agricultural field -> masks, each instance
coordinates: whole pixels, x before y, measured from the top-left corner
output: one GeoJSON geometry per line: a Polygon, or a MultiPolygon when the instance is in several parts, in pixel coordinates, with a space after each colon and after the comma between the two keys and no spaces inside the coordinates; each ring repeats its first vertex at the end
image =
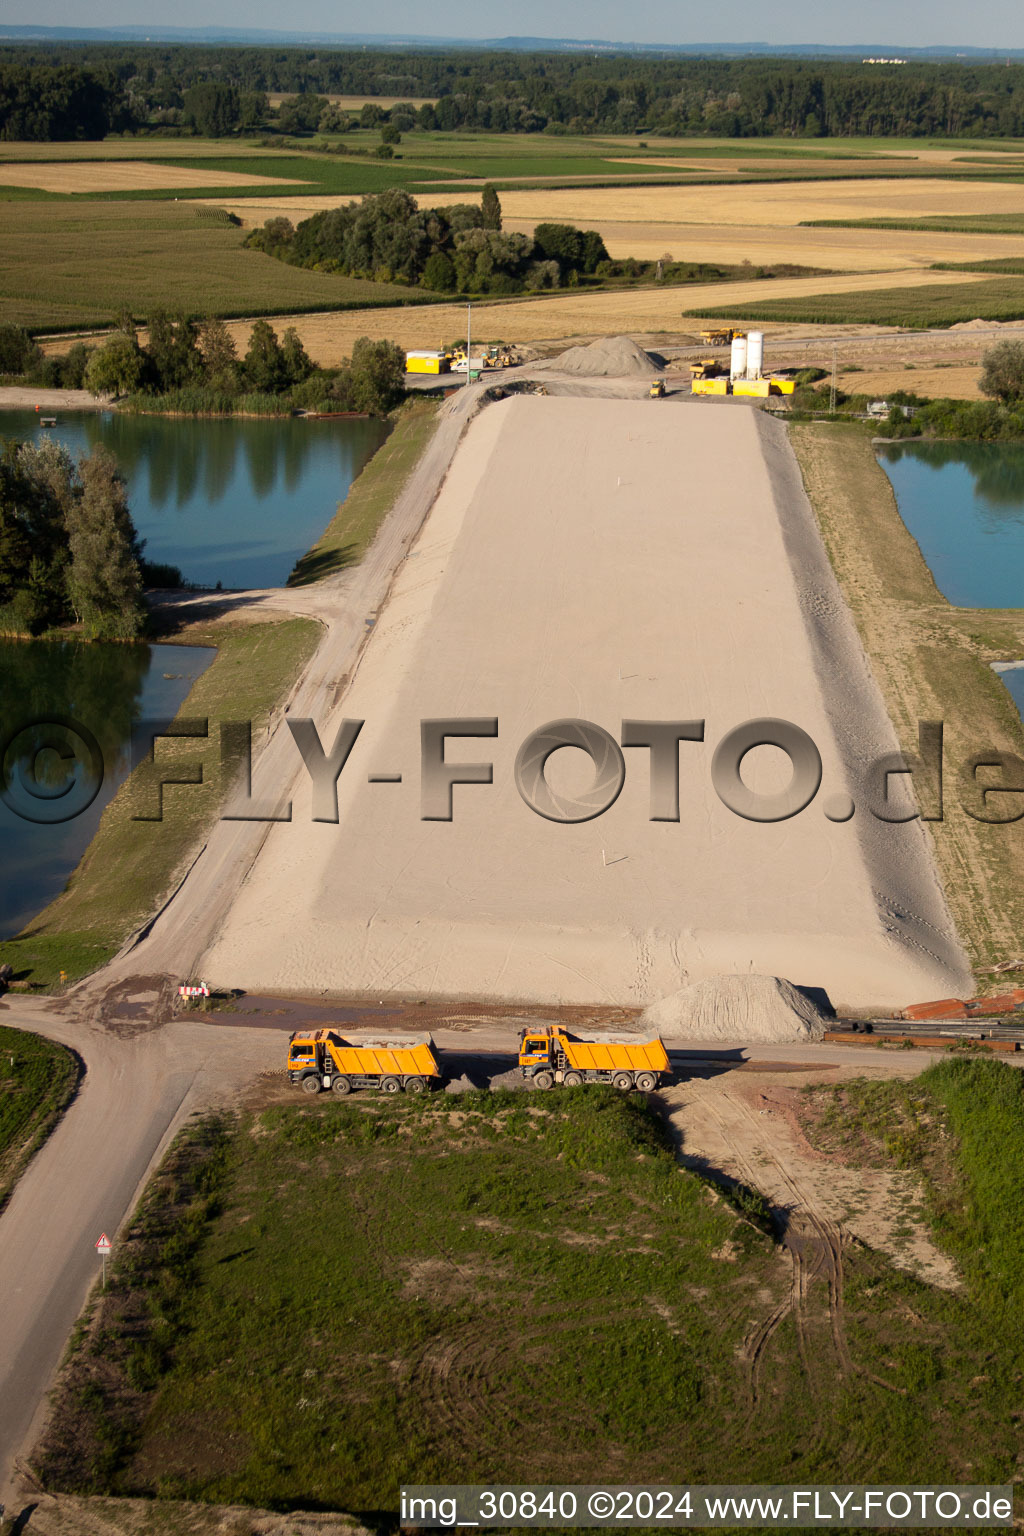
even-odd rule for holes
{"type": "Polygon", "coordinates": [[[4,238],[0,258],[0,312],[4,321],[36,330],[71,330],[109,325],[113,316],[125,307],[142,319],[158,307],[180,308],[194,314],[255,315],[293,309],[298,312],[407,302],[409,289],[288,267],[261,253],[243,248],[244,234],[223,211],[173,202],[60,202],[6,204],[4,212],[4,238]]]}
{"type": "Polygon", "coordinates": [[[0,1211],[6,1202],[21,1172],[54,1125],[75,1092],[79,1078],[79,1064],[75,1056],[62,1046],[23,1031],[0,1027],[0,1211]]]}
{"type": "Polygon", "coordinates": [[[106,1296],[95,1296],[57,1394],[54,1424],[32,1462],[49,1488],[301,1508],[314,1488],[319,1508],[388,1511],[402,1482],[669,1480],[683,1468],[692,1482],[822,1480],[897,1482],[909,1478],[1007,1481],[1018,1471],[1019,1433],[1005,1411],[1024,1361],[1017,1317],[1024,1294],[1019,1204],[1024,1105],[1021,1075],[996,1062],[952,1061],[915,1080],[807,1092],[804,1126],[834,1161],[912,1167],[922,1180],[928,1220],[959,1270],[951,1290],[924,1283],[864,1244],[843,1245],[833,1280],[817,1279],[807,1236],[799,1237],[808,1275],[798,1288],[782,1230],[757,1192],[738,1187],[734,1207],[677,1162],[662,1117],[644,1101],[593,1088],[548,1095],[472,1092],[417,1101],[366,1099],[296,1104],[279,1088],[236,1117],[197,1121],[173,1146],[122,1242],[106,1296]]]}
{"type": "MultiPolygon", "coordinates": [[[[248,228],[280,214],[295,222],[335,203],[401,185],[426,204],[475,199],[488,179],[501,193],[505,230],[529,234],[540,221],[570,222],[602,232],[612,257],[751,268],[727,293],[689,290],[683,302],[657,289],[619,295],[559,292],[538,300],[513,301],[496,333],[520,341],[622,329],[646,332],[676,331],[681,312],[762,320],[818,320],[822,323],[945,324],[977,317],[1003,320],[1024,313],[1010,267],[1024,223],[1024,145],[1006,144],[1004,153],[968,142],[641,140],[535,134],[409,133],[391,161],[375,159],[376,134],[361,129],[334,139],[291,141],[276,147],[230,140],[111,139],[96,145],[0,145],[0,193],[8,236],[0,265],[4,318],[42,330],[102,325],[125,302],[141,315],[157,304],[236,316],[331,311],[408,302],[409,289],[304,271],[239,248],[245,235],[226,216],[248,228]],[[760,269],[781,265],[820,269],[814,280],[762,279],[760,269]],[[936,264],[949,270],[943,293],[903,295],[936,284],[936,264]],[[982,287],[969,273],[1002,279],[1004,286],[982,287]],[[202,224],[185,210],[186,198],[202,211],[202,224]],[[848,303],[848,292],[874,296],[848,303]]],[[[415,327],[407,316],[400,336],[381,321],[377,331],[412,345],[435,344],[434,323],[415,327]]]]}
{"type": "Polygon", "coordinates": [[[1024,319],[1024,278],[1009,276],[965,283],[934,281],[948,274],[933,272],[914,280],[857,290],[810,284],[801,296],[780,296],[753,300],[737,294],[737,301],[727,306],[718,305],[700,311],[705,317],[782,323],[800,322],[824,325],[873,325],[919,328],[940,327],[975,319],[1003,322],[1024,319]]]}
{"type": "MultiPolygon", "coordinates": [[[[600,292],[569,290],[549,296],[473,303],[473,338],[481,344],[503,341],[524,345],[574,337],[596,337],[626,333],[675,337],[699,330],[701,316],[709,315],[729,295],[732,306],[754,305],[760,292],[788,295],[807,306],[826,284],[851,304],[858,289],[874,290],[879,280],[868,273],[826,278],[809,277],[639,288],[600,292]]],[[[325,363],[350,354],[353,342],[363,335],[384,335],[408,349],[435,348],[466,330],[465,302],[437,302],[385,310],[281,316],[280,325],[294,323],[311,358],[325,363]]],[[[924,272],[885,275],[911,302],[920,288],[936,285],[948,291],[952,274],[924,272]]],[[[237,343],[248,331],[247,324],[228,322],[237,343]]],[[[977,312],[967,300],[954,318],[973,317],[977,312]]],[[[978,281],[965,273],[958,279],[972,295],[978,281]]]]}

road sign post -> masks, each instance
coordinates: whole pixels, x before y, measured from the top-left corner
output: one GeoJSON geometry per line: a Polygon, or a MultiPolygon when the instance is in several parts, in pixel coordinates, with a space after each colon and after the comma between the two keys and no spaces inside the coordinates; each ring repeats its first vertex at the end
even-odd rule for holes
{"type": "Polygon", "coordinates": [[[106,1261],[112,1250],[112,1244],[106,1233],[102,1233],[95,1245],[97,1251],[101,1257],[102,1261],[102,1288],[105,1292],[106,1261]]]}

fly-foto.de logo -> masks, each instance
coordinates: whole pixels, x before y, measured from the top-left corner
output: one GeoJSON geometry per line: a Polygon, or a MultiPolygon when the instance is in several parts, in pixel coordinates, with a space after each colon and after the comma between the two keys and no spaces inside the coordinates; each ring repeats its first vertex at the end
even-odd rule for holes
{"type": "MultiPolygon", "coordinates": [[[[536,815],[556,824],[577,824],[601,817],[616,803],[630,773],[646,772],[650,821],[673,823],[681,820],[681,762],[692,753],[720,802],[738,817],[757,824],[787,821],[816,804],[829,822],[848,822],[859,812],[889,823],[944,820],[946,767],[942,722],[919,722],[917,753],[887,753],[848,773],[844,785],[823,785],[823,761],[814,740],[798,725],[778,718],[757,718],[733,726],[711,748],[705,739],[705,720],[623,719],[616,736],[600,724],[580,719],[560,719],[538,726],[519,744],[511,774],[521,800],[536,815]],[[782,788],[754,788],[741,772],[749,752],[772,747],[789,759],[789,780],[782,788]],[[589,782],[581,789],[565,789],[552,771],[552,759],[566,750],[589,758],[589,782]]],[[[286,717],[284,723],[296,756],[283,772],[281,784],[253,792],[251,723],[182,718],[169,725],[140,720],[132,726],[133,821],[162,822],[178,786],[209,786],[208,765],[198,747],[192,756],[183,743],[214,745],[232,788],[220,816],[227,821],[291,822],[295,769],[306,772],[311,786],[311,820],[331,824],[339,822],[338,786],[342,775],[357,772],[350,762],[365,721],[345,718],[327,744],[313,719],[286,717]]],[[[92,805],[102,786],[106,765],[94,733],[68,716],[8,724],[0,742],[0,799],[21,820],[49,824],[72,821],[92,805]]],[[[418,761],[419,813],[423,821],[452,822],[459,795],[494,785],[494,762],[450,760],[459,743],[499,738],[497,717],[452,717],[421,720],[418,761]]],[[[982,823],[1004,824],[1024,818],[1024,759],[1006,750],[981,748],[955,763],[955,800],[963,813],[982,823]]],[[[370,787],[405,783],[405,765],[361,769],[370,787]]]]}

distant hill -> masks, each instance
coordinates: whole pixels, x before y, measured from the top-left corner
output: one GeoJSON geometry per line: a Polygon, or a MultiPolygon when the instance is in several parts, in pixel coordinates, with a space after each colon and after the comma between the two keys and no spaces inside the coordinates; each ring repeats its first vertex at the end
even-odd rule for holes
{"type": "Polygon", "coordinates": [[[903,47],[873,43],[854,45],[782,44],[759,41],[740,43],[634,43],[605,40],[508,36],[488,39],[456,38],[406,35],[311,33],[224,27],[189,28],[133,26],[94,28],[76,26],[0,25],[0,42],[142,42],[215,45],[367,47],[400,50],[433,48],[533,52],[592,52],[658,56],[743,57],[776,57],[860,60],[893,57],[916,62],[961,60],[974,63],[996,60],[1024,60],[1024,50],[960,46],[903,47]]]}

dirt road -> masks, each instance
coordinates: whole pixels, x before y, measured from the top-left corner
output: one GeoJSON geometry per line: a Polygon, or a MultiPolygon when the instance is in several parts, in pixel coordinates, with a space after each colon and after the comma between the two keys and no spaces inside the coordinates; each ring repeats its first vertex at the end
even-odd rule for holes
{"type": "Polygon", "coordinates": [[[94,1244],[103,1231],[113,1238],[132,1209],[150,1170],[183,1120],[196,1108],[222,1099],[280,1058],[279,1035],[261,1030],[217,1031],[197,1022],[180,1022],[127,1040],[53,1011],[42,1001],[10,998],[0,1005],[0,1020],[5,1026],[28,1029],[74,1048],[85,1060],[86,1074],[75,1102],[22,1177],[0,1221],[0,1504],[5,1501],[4,1483],[17,1454],[34,1440],[40,1407],[68,1335],[100,1270],[94,1244]]]}

